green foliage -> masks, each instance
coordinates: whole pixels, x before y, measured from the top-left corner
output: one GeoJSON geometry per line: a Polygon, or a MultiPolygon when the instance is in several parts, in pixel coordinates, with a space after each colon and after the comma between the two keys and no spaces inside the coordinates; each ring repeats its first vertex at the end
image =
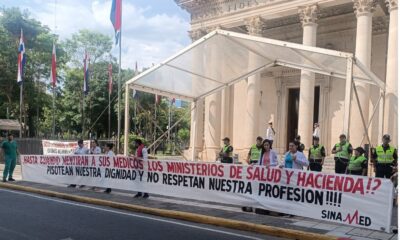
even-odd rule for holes
{"type": "MultiPolygon", "coordinates": [[[[111,97],[111,132],[114,136],[117,132],[117,118],[118,108],[117,99],[118,65],[116,59],[109,55],[113,45],[112,37],[94,31],[83,29],[74,34],[63,42],[59,41],[57,36],[52,33],[48,27],[33,19],[28,11],[23,12],[17,8],[0,8],[0,89],[0,118],[7,118],[7,111],[10,119],[19,119],[19,87],[16,82],[17,70],[17,57],[20,32],[23,28],[27,61],[25,68],[24,87],[24,105],[26,120],[29,129],[28,136],[50,136],[52,132],[53,115],[56,123],[56,133],[61,134],[66,138],[88,137],[89,130],[97,138],[108,137],[108,106],[109,102],[108,87],[108,65],[111,61],[113,68],[113,78],[114,82],[111,97]],[[50,75],[52,48],[52,44],[56,42],[58,83],[55,92],[55,107],[53,113],[53,90],[50,84],[50,75]],[[89,93],[86,97],[83,93],[83,61],[85,49],[90,55],[90,69],[89,93]]],[[[184,119],[171,131],[172,141],[167,145],[185,145],[189,142],[190,112],[189,107],[179,108],[171,106],[170,99],[165,98],[156,106],[154,94],[138,92],[136,98],[129,97],[131,134],[129,135],[130,143],[137,138],[141,138],[147,146],[167,130],[170,115],[172,124],[183,117],[184,119]]],[[[125,82],[135,76],[136,72],[130,69],[121,69],[121,134],[123,130],[125,91],[125,82]]],[[[161,147],[165,148],[167,139],[163,138],[161,147]]]]}

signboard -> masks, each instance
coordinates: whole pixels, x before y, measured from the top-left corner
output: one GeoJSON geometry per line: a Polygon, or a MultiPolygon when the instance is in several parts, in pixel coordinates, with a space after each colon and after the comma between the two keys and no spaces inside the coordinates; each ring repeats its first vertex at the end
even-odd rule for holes
{"type": "Polygon", "coordinates": [[[338,223],[378,230],[389,231],[392,213],[393,184],[390,180],[377,178],[337,174],[327,174],[316,172],[235,164],[227,164],[200,162],[156,160],[146,160],[130,157],[118,156],[114,157],[89,155],[56,155],[52,156],[34,155],[23,155],[21,159],[23,180],[49,184],[72,184],[103,187],[160,194],[170,196],[232,204],[240,206],[248,206],[338,223]]]}
{"type": "MultiPolygon", "coordinates": [[[[58,155],[73,154],[74,150],[78,147],[77,141],[72,142],[70,141],[60,141],[46,140],[42,140],[43,154],[46,155],[58,155]]],[[[90,141],[88,140],[84,142],[84,146],[89,149],[90,147],[90,141]]]]}

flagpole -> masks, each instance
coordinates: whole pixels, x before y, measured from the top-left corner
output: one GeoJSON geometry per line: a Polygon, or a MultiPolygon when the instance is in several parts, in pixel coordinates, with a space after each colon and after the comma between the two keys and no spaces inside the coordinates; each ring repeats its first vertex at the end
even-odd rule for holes
{"type": "Polygon", "coordinates": [[[108,138],[111,139],[111,108],[110,110],[111,106],[111,92],[109,88],[108,100],[109,104],[108,102],[108,138]]]}
{"type": "Polygon", "coordinates": [[[22,138],[23,134],[23,121],[22,123],[23,115],[23,108],[22,110],[23,106],[23,82],[21,82],[20,85],[20,127],[19,138],[22,138]]]}
{"type": "MultiPolygon", "coordinates": [[[[121,79],[121,52],[122,34],[122,24],[121,24],[119,36],[119,61],[118,80],[118,122],[117,127],[118,125],[117,136],[117,153],[121,152],[120,151],[120,147],[121,121],[121,79]]],[[[122,20],[122,10],[121,12],[121,22],[122,20]]]]}
{"type": "Polygon", "coordinates": [[[53,98],[52,107],[53,112],[52,127],[52,135],[54,139],[55,136],[55,86],[53,82],[53,98]]]}

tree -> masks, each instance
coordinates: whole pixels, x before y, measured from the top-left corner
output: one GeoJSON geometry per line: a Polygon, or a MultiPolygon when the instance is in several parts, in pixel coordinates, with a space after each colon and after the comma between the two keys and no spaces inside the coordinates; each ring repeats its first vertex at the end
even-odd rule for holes
{"type": "MultiPolygon", "coordinates": [[[[45,107],[52,102],[48,101],[50,97],[46,90],[49,83],[50,68],[52,49],[52,44],[58,39],[50,31],[48,27],[44,26],[36,20],[31,18],[28,11],[21,12],[19,8],[2,8],[0,18],[0,40],[2,43],[0,46],[0,69],[2,73],[0,77],[0,86],[3,91],[0,92],[0,118],[9,118],[19,119],[19,87],[16,82],[17,70],[17,57],[20,34],[22,29],[24,33],[25,50],[27,60],[24,73],[24,106],[26,117],[26,122],[29,127],[28,136],[34,136],[38,131],[37,127],[43,115],[43,109],[37,106],[45,107]],[[9,111],[9,116],[6,115],[9,111]]],[[[58,54],[58,68],[61,70],[66,61],[65,55],[63,50],[59,47],[58,54]]]]}

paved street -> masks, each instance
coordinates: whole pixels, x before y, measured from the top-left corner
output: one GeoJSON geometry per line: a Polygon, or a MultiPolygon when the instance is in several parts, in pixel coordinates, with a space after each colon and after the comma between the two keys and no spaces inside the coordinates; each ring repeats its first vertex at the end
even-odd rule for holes
{"type": "Polygon", "coordinates": [[[14,191],[10,190],[0,189],[0,239],[58,239],[72,240],[83,239],[175,239],[186,239],[190,235],[191,240],[202,239],[279,239],[268,236],[203,225],[139,214],[116,210],[109,208],[95,206],[40,196],[38,195],[14,191]]]}

